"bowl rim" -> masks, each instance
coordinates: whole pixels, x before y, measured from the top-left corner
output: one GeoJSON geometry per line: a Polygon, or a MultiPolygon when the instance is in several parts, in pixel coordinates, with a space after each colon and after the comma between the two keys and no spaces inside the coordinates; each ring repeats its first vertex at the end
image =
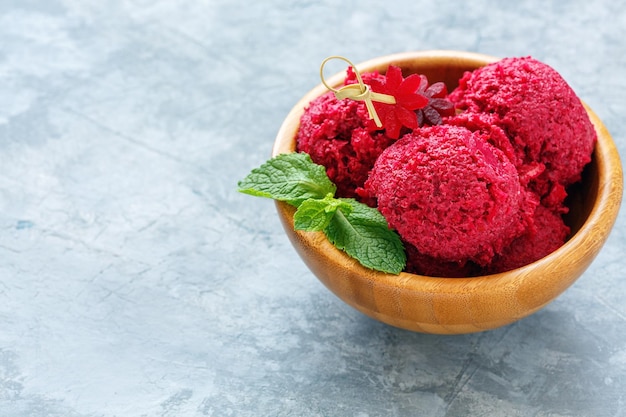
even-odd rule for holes
{"type": "MultiPolygon", "coordinates": [[[[435,277],[402,272],[398,275],[374,271],[363,266],[330,243],[322,232],[311,232],[293,231],[293,216],[294,208],[283,202],[276,202],[279,215],[288,234],[306,246],[305,251],[317,250],[319,256],[339,269],[348,268],[357,273],[375,277],[377,285],[423,294],[434,293],[444,297],[459,297],[478,290],[488,293],[491,288],[509,288],[513,291],[538,276],[537,270],[549,270],[561,277],[550,291],[552,295],[545,297],[528,311],[520,314],[520,318],[540,309],[571,285],[587,268],[603,246],[617,217],[623,192],[623,172],[618,152],[609,132],[594,111],[583,102],[598,137],[593,154],[598,170],[596,201],[583,224],[561,247],[541,259],[510,271],[474,277],[455,278],[435,277]],[[568,268],[576,268],[576,274],[568,274],[558,270],[563,264],[563,259],[569,259],[568,268]],[[578,257],[571,256],[581,250],[586,252],[585,261],[578,265],[578,257]]],[[[452,50],[426,50],[385,55],[354,65],[362,72],[385,67],[391,64],[423,59],[445,62],[452,60],[474,62],[482,66],[501,59],[490,55],[452,50]]],[[[309,102],[329,90],[321,82],[301,98],[289,112],[279,130],[272,151],[272,156],[295,151],[295,140],[300,118],[309,102]]],[[[368,311],[356,301],[347,300],[349,304],[367,314],[388,322],[379,312],[368,311]]],[[[335,86],[343,82],[344,73],[338,73],[327,79],[329,85],[335,86]]],[[[307,265],[307,254],[294,245],[307,265]]],[[[398,320],[392,320],[394,325],[398,320]]]]}

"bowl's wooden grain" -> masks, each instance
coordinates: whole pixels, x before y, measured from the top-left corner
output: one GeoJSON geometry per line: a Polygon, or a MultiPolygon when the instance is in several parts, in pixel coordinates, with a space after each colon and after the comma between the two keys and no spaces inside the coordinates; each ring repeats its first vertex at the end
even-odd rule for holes
{"type": "MultiPolygon", "coordinates": [[[[570,203],[571,211],[567,221],[572,229],[572,236],[561,248],[536,262],[508,272],[487,276],[468,278],[440,278],[404,273],[397,276],[369,270],[334,247],[321,232],[308,232],[294,231],[293,219],[294,207],[277,201],[277,210],[286,232],[300,256],[320,281],[342,300],[366,315],[391,325],[419,332],[445,334],[469,333],[491,329],[508,324],[534,313],[549,303],[575,282],[591,263],[605,242],[616,218],[622,198],[623,180],[620,159],[611,137],[601,121],[592,110],[586,108],[599,136],[592,162],[585,170],[582,183],[571,191],[570,203]]],[[[431,82],[444,81],[452,91],[464,72],[483,66],[497,58],[473,53],[450,51],[423,51],[397,54],[373,59],[357,66],[362,72],[383,71],[391,64],[400,66],[405,74],[416,72],[426,74],[431,82]]],[[[303,97],[287,116],[277,135],[272,155],[295,151],[295,138],[301,115],[309,102],[328,90],[320,84],[303,97]]],[[[329,81],[329,85],[338,86],[342,82],[344,73],[333,76],[329,81]]]]}

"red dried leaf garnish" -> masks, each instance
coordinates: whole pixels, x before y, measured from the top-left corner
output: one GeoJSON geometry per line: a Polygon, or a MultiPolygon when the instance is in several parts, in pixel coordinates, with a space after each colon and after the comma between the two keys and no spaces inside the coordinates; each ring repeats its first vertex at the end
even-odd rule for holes
{"type": "Polygon", "coordinates": [[[379,116],[388,137],[395,139],[399,137],[402,127],[406,127],[413,130],[419,126],[418,119],[415,111],[424,107],[429,104],[430,99],[418,90],[422,83],[421,77],[417,74],[413,74],[404,79],[400,68],[395,66],[389,66],[384,78],[373,78],[370,82],[370,86],[372,91],[393,96],[396,100],[396,104],[387,104],[374,101],[374,107],[379,116]]]}

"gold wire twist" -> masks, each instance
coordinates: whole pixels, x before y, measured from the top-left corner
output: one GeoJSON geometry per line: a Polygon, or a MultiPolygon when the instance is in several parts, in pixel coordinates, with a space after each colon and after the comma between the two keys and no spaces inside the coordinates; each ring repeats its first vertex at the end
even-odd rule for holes
{"type": "Polygon", "coordinates": [[[320,77],[323,84],[326,88],[334,93],[337,99],[343,99],[347,98],[359,101],[364,101],[370,118],[373,119],[377,127],[382,127],[382,123],[373,105],[373,101],[389,104],[395,104],[396,100],[393,96],[385,94],[373,92],[370,86],[363,82],[360,72],[351,61],[344,57],[340,56],[330,56],[323,60],[320,69],[320,77]],[[324,67],[329,60],[338,59],[345,61],[354,71],[359,84],[354,84],[346,85],[338,89],[334,88],[327,83],[324,77],[324,67]]]}

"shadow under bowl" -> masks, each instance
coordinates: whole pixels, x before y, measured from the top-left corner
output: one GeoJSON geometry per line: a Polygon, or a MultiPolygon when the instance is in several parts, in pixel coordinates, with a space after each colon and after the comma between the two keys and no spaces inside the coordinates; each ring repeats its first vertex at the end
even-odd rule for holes
{"type": "MultiPolygon", "coordinates": [[[[465,278],[443,278],[404,273],[393,275],[367,269],[332,245],[322,232],[294,231],[293,215],[296,209],[286,203],[276,202],[278,213],[287,235],[301,258],[322,283],[343,301],[368,316],[390,325],[418,332],[440,334],[462,334],[488,330],[509,324],[532,314],[547,305],[576,281],[589,266],[604,244],[617,217],[623,192],[623,179],[620,158],[610,135],[600,119],[589,107],[585,106],[598,136],[591,163],[584,169],[582,181],[571,189],[567,205],[571,208],[566,220],[571,229],[571,236],[563,246],[542,259],[517,269],[493,275],[465,278]]],[[[409,52],[385,56],[355,65],[362,72],[380,71],[384,73],[389,65],[396,65],[402,68],[403,74],[418,73],[426,75],[431,82],[444,81],[451,92],[464,73],[498,60],[498,58],[475,53],[439,50],[435,51],[409,52]]],[[[272,155],[294,152],[299,122],[304,110],[312,100],[327,92],[326,87],[320,84],[308,93],[295,105],[282,124],[274,144],[272,155]]],[[[330,86],[339,86],[343,81],[344,73],[335,75],[327,81],[330,86]]]]}

